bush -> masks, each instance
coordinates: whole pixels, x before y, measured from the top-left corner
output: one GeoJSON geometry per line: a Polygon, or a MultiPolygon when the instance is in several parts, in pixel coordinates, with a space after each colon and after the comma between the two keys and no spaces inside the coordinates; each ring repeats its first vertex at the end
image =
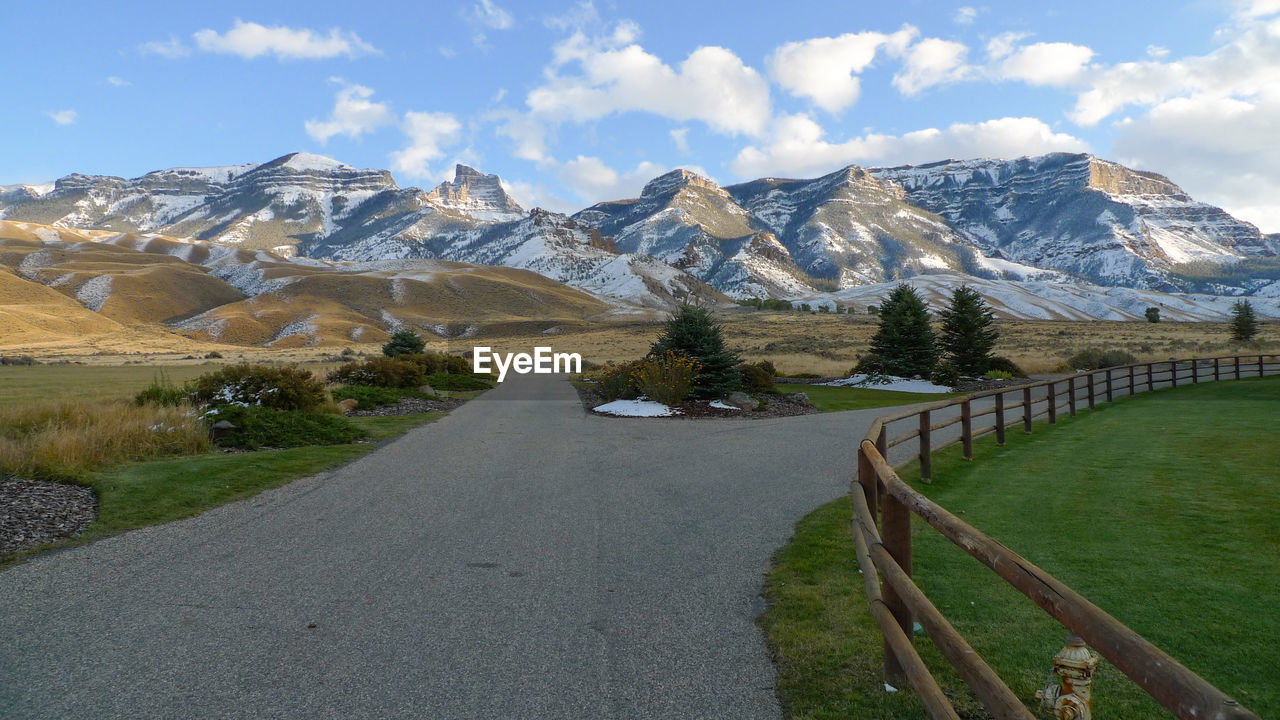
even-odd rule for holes
{"type": "Polygon", "coordinates": [[[997,370],[991,370],[986,373],[984,377],[995,380],[1011,380],[1014,378],[1013,374],[1005,371],[997,370]]]}
{"type": "Polygon", "coordinates": [[[764,361],[757,363],[744,363],[739,367],[745,389],[751,392],[773,392],[775,388],[774,378],[776,377],[776,370],[771,362],[764,361]]]}
{"type": "Polygon", "coordinates": [[[671,351],[697,361],[699,369],[694,381],[697,396],[707,398],[716,398],[738,389],[741,384],[741,376],[738,369],[739,359],[735,354],[725,348],[721,328],[707,308],[695,305],[684,304],[669,317],[662,333],[651,347],[648,357],[660,357],[671,351]]]}
{"type": "Polygon", "coordinates": [[[224,419],[235,425],[235,429],[218,438],[215,442],[218,446],[249,450],[265,448],[285,448],[318,445],[345,444],[368,438],[366,432],[340,416],[292,410],[280,410],[258,406],[247,407],[224,405],[213,408],[203,416],[210,425],[224,419]]]}
{"type": "Polygon", "coordinates": [[[424,352],[398,355],[396,359],[420,365],[426,375],[432,375],[437,373],[460,374],[471,374],[471,362],[465,357],[447,355],[428,351],[424,352]]]}
{"type": "Polygon", "coordinates": [[[637,389],[644,395],[657,402],[668,405],[672,405],[680,402],[691,394],[700,365],[694,360],[669,350],[659,356],[646,359],[637,363],[633,373],[637,389]]]}
{"type": "Polygon", "coordinates": [[[1066,362],[1075,370],[1093,370],[1136,363],[1136,358],[1130,353],[1121,349],[1104,350],[1094,347],[1090,347],[1073,354],[1066,362]]]}
{"type": "Polygon", "coordinates": [[[0,365],[19,366],[31,366],[37,363],[31,356],[23,355],[17,355],[15,356],[0,356],[0,365]]]}
{"type": "Polygon", "coordinates": [[[357,385],[390,388],[416,388],[422,386],[426,380],[426,374],[421,365],[398,358],[384,357],[374,357],[361,362],[349,362],[328,375],[328,382],[334,384],[357,385]]]}
{"type": "Polygon", "coordinates": [[[1147,320],[1151,323],[1160,323],[1160,310],[1156,307],[1147,307],[1144,313],[1147,320]]]}
{"type": "Polygon", "coordinates": [[[156,377],[151,384],[135,395],[134,404],[140,406],[148,405],[166,407],[176,407],[187,401],[187,393],[174,385],[162,370],[156,377]]]}
{"type": "Polygon", "coordinates": [[[246,364],[233,365],[201,376],[188,384],[187,393],[194,404],[202,407],[222,405],[259,406],[282,410],[319,411],[330,402],[324,385],[309,371],[293,365],[276,367],[246,364]]]}
{"type": "Polygon", "coordinates": [[[366,410],[381,406],[397,404],[402,397],[401,392],[392,389],[379,387],[358,385],[346,385],[332,390],[333,399],[337,402],[348,399],[355,399],[357,403],[356,408],[366,410]]]}
{"type": "Polygon", "coordinates": [[[394,333],[389,341],[383,347],[383,352],[386,357],[394,357],[404,354],[413,354],[422,353],[425,347],[425,341],[415,333],[409,330],[402,330],[394,333]]]}
{"type": "Polygon", "coordinates": [[[935,366],[930,376],[930,380],[933,384],[950,388],[956,387],[960,382],[961,377],[959,369],[947,361],[940,361],[935,366]]]}
{"type": "Polygon", "coordinates": [[[80,480],[88,473],[122,462],[205,452],[210,446],[207,428],[189,407],[137,406],[122,402],[109,403],[71,400],[28,404],[0,409],[0,474],[10,473],[32,479],[80,480]]]}
{"type": "Polygon", "coordinates": [[[1026,378],[1027,374],[1011,360],[1002,356],[992,356],[988,362],[988,373],[993,372],[1007,373],[1012,378],[1026,378]]]}
{"type": "Polygon", "coordinates": [[[638,368],[640,361],[616,365],[610,362],[600,370],[598,382],[594,389],[607,403],[618,399],[636,399],[641,393],[635,382],[635,372],[638,368]]]}
{"type": "Polygon", "coordinates": [[[492,388],[495,383],[480,376],[471,374],[436,373],[427,378],[427,383],[435,390],[461,391],[484,390],[492,388]]]}

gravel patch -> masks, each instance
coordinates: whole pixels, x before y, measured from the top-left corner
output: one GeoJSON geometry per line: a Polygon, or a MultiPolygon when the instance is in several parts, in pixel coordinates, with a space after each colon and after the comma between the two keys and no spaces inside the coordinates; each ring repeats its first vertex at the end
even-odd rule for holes
{"type": "Polygon", "coordinates": [[[395,405],[382,406],[367,410],[357,410],[350,412],[348,416],[364,417],[375,416],[393,416],[433,412],[448,412],[464,404],[466,400],[458,398],[442,398],[438,400],[434,400],[415,398],[403,398],[395,405]]]}
{"type": "Polygon", "coordinates": [[[90,488],[75,485],[25,480],[12,476],[2,476],[0,480],[0,554],[5,554],[60,539],[71,537],[84,532],[95,518],[97,511],[96,497],[90,488]]]}

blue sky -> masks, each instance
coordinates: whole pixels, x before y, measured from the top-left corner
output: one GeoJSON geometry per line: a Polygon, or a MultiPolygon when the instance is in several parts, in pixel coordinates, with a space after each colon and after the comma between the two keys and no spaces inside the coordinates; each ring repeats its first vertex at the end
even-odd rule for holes
{"type": "Polygon", "coordinates": [[[1280,24],[1280,0],[1198,0],[1194,2],[666,2],[515,2],[511,0],[470,0],[455,3],[245,2],[193,3],[20,3],[7,8],[0,80],[8,106],[0,116],[0,183],[43,182],[75,171],[133,177],[161,167],[255,163],[302,149],[363,167],[390,168],[400,184],[432,185],[450,176],[457,160],[503,176],[521,203],[565,210],[636,193],[646,180],[672,167],[694,168],[725,184],[765,175],[812,177],[852,163],[870,166],[925,162],[952,157],[1013,157],[1059,150],[1088,152],[1167,175],[1198,198],[1214,202],[1272,232],[1280,232],[1280,24]]]}

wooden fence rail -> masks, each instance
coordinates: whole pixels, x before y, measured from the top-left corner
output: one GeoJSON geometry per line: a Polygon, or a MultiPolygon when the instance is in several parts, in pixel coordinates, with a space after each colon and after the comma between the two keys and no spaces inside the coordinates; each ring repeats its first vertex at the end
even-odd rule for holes
{"type": "Polygon", "coordinates": [[[884,638],[886,682],[899,686],[909,681],[933,719],[958,717],[911,644],[916,620],[982,704],[998,720],[1030,720],[1033,715],[912,581],[911,515],[915,515],[1004,579],[1099,653],[1177,717],[1186,720],[1257,720],[1257,716],[1064,584],[1013,551],[990,538],[903,482],[887,458],[892,448],[915,440],[916,447],[907,460],[919,460],[921,481],[930,482],[932,453],[961,442],[965,459],[973,459],[973,440],[992,433],[1003,446],[1007,428],[1021,425],[1026,433],[1032,432],[1034,419],[1043,417],[1055,424],[1064,395],[1068,414],[1075,416],[1081,399],[1091,411],[1099,401],[1112,402],[1117,392],[1129,395],[1187,382],[1258,377],[1280,373],[1280,354],[1181,359],[1135,364],[1068,377],[1041,381],[1016,388],[987,391],[917,407],[875,420],[858,450],[856,476],[850,486],[855,508],[851,528],[872,614],[884,638]],[[911,431],[889,438],[891,424],[914,421],[911,431]],[[974,419],[994,414],[994,423],[975,428],[974,419]],[[942,433],[958,424],[959,433],[942,433]]]}

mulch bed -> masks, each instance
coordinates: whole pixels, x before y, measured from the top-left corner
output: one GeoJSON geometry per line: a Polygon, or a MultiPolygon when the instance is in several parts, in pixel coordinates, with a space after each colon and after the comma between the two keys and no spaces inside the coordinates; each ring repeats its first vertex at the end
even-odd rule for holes
{"type": "Polygon", "coordinates": [[[430,412],[448,412],[465,403],[466,399],[445,397],[438,400],[434,400],[415,398],[403,398],[395,405],[382,406],[366,410],[357,410],[350,412],[348,416],[366,417],[373,416],[393,416],[414,414],[430,412]]]}
{"type": "Polygon", "coordinates": [[[5,554],[80,534],[85,531],[97,516],[97,498],[90,488],[76,485],[27,480],[13,476],[2,476],[0,480],[0,554],[5,554]]]}
{"type": "Polygon", "coordinates": [[[1018,387],[1036,382],[1038,380],[1028,378],[1002,379],[983,378],[963,381],[953,389],[958,392],[971,393],[997,389],[1018,387]]]}
{"type": "MultiPolygon", "coordinates": [[[[792,395],[762,395],[767,404],[764,410],[733,410],[711,407],[708,402],[691,400],[672,406],[679,411],[678,415],[647,419],[668,420],[713,418],[715,419],[740,419],[753,420],[814,414],[820,412],[806,400],[792,395]]],[[[578,387],[578,393],[585,409],[593,415],[599,417],[626,419],[635,419],[619,416],[591,412],[592,408],[605,404],[605,400],[591,389],[578,387]]]]}

